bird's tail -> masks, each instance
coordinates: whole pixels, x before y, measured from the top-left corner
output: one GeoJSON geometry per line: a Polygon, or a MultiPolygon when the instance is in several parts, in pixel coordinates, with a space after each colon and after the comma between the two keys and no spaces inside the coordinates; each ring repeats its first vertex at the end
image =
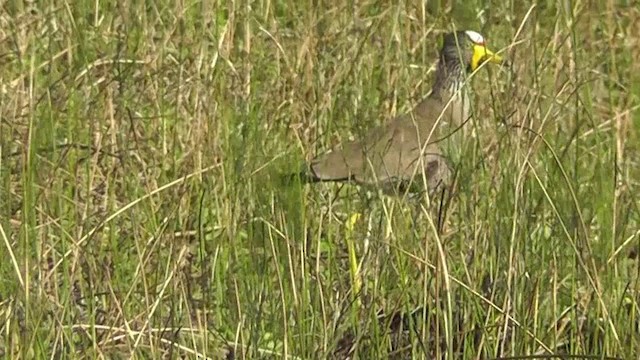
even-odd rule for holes
{"type": "Polygon", "coordinates": [[[301,170],[297,172],[291,173],[280,174],[280,180],[281,184],[285,185],[289,185],[297,183],[303,184],[319,182],[323,180],[319,178],[313,173],[312,168],[305,164],[301,170]]]}

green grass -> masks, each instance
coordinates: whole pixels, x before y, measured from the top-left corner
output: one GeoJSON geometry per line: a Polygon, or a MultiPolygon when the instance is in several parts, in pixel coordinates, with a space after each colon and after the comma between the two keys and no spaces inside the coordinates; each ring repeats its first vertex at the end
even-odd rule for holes
{"type": "Polygon", "coordinates": [[[419,358],[480,359],[532,355],[568,354],[633,359],[640,353],[639,315],[640,187],[640,85],[640,10],[630,1],[592,2],[541,1],[533,9],[521,2],[433,1],[391,5],[387,2],[155,2],[55,2],[45,5],[8,1],[0,13],[0,255],[0,354],[9,358],[321,358],[419,358]],[[453,28],[481,31],[495,50],[505,49],[513,68],[486,67],[474,79],[476,117],[456,163],[457,183],[440,232],[433,211],[417,211],[416,203],[385,197],[352,186],[281,184],[278,175],[298,170],[302,161],[407,110],[429,91],[440,34],[453,28]],[[352,226],[345,222],[355,212],[363,214],[352,226]]]}

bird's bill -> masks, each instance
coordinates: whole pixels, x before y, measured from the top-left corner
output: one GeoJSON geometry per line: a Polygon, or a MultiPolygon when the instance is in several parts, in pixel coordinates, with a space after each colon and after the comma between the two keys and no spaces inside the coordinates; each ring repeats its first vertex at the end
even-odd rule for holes
{"type": "Polygon", "coordinates": [[[472,71],[476,70],[478,66],[487,61],[493,63],[500,64],[504,61],[502,57],[494,53],[483,45],[475,44],[477,45],[473,45],[473,53],[471,65],[471,69],[472,71]]]}

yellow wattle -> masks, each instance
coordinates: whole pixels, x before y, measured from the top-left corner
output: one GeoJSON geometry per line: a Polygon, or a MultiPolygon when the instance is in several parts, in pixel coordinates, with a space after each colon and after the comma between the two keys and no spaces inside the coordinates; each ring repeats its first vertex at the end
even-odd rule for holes
{"type": "Polygon", "coordinates": [[[473,54],[471,64],[471,71],[475,71],[480,64],[483,59],[486,55],[486,49],[484,46],[480,45],[473,45],[473,54]]]}
{"type": "Polygon", "coordinates": [[[471,61],[471,70],[474,71],[485,61],[490,61],[496,63],[502,62],[502,58],[489,50],[483,45],[473,44],[473,53],[471,61]]]}

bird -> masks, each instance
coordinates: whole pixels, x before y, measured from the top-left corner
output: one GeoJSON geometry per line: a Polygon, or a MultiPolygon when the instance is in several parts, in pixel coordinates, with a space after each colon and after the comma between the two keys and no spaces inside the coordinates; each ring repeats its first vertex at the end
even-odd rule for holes
{"type": "Polygon", "coordinates": [[[387,194],[421,193],[423,189],[432,194],[443,189],[451,177],[451,169],[439,143],[448,136],[443,130],[449,129],[454,131],[465,123],[470,118],[470,100],[469,87],[465,86],[469,75],[485,62],[500,64],[504,63],[504,59],[487,48],[485,38],[479,33],[471,30],[447,32],[443,37],[431,92],[410,111],[391,119],[385,123],[366,132],[362,138],[344,142],[328,152],[319,155],[303,166],[302,171],[297,174],[303,183],[330,182],[348,182],[360,185],[377,187],[387,194]]]}

